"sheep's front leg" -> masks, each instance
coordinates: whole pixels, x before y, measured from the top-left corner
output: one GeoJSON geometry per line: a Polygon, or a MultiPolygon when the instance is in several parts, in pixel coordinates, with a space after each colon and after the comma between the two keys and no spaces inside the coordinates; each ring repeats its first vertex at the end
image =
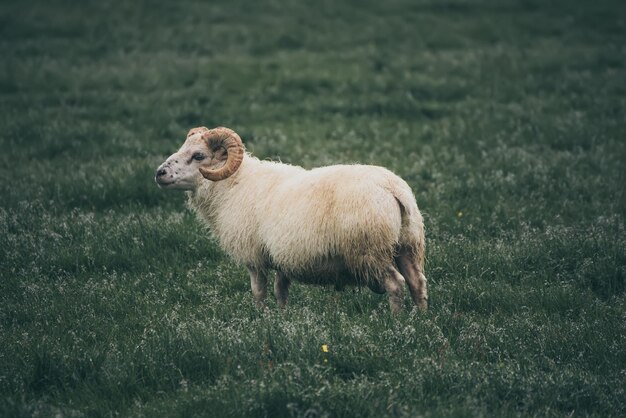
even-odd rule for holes
{"type": "Polygon", "coordinates": [[[389,300],[391,311],[394,313],[399,312],[402,308],[404,300],[404,287],[405,281],[403,277],[394,267],[390,267],[384,279],[383,283],[386,290],[389,296],[389,300]]]}
{"type": "Polygon", "coordinates": [[[277,302],[280,308],[285,308],[287,303],[289,290],[290,281],[282,272],[277,272],[275,281],[274,286],[274,290],[277,302]]]}
{"type": "Polygon", "coordinates": [[[248,268],[249,274],[250,274],[251,286],[253,297],[257,307],[261,308],[265,306],[265,300],[267,292],[267,277],[266,272],[251,268],[248,268]]]}

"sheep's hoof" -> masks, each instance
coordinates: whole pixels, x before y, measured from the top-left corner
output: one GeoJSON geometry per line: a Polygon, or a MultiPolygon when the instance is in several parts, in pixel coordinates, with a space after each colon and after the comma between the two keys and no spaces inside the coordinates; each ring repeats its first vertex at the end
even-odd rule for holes
{"type": "Polygon", "coordinates": [[[403,310],[402,305],[396,304],[390,304],[390,311],[392,315],[394,315],[398,314],[403,310]]]}
{"type": "Polygon", "coordinates": [[[269,309],[265,302],[266,301],[254,301],[254,305],[257,310],[264,311],[268,311],[269,309]]]}
{"type": "Polygon", "coordinates": [[[428,308],[428,300],[424,298],[419,301],[418,300],[417,307],[421,312],[426,312],[428,308]]]}

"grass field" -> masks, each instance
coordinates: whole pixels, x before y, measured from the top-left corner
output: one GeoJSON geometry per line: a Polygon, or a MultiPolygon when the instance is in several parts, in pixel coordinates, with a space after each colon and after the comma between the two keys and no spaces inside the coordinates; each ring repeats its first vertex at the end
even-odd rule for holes
{"type": "Polygon", "coordinates": [[[450,0],[318,2],[278,1],[82,2],[2,0],[0,14],[0,416],[215,416],[319,417],[328,416],[626,416],[626,8],[623,1],[450,0]],[[410,183],[426,221],[430,310],[423,314],[409,308],[395,317],[389,313],[387,298],[364,290],[293,285],[289,309],[282,313],[270,297],[268,314],[254,308],[246,271],[227,257],[186,208],[183,194],[158,190],[153,179],[155,168],[181,145],[188,129],[199,125],[232,127],[256,156],[310,167],[345,162],[386,165],[410,183]]]}

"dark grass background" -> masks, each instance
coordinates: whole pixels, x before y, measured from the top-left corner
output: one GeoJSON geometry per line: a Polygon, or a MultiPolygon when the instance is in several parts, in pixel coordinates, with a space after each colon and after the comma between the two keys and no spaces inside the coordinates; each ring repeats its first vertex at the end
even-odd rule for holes
{"type": "Polygon", "coordinates": [[[3,0],[0,13],[0,416],[515,416],[626,416],[626,235],[624,231],[626,171],[626,8],[622,1],[320,1],[40,2],[3,0]],[[152,181],[155,167],[180,146],[189,127],[226,125],[238,131],[254,155],[310,167],[341,162],[361,162],[387,166],[410,182],[426,220],[431,309],[424,315],[409,309],[393,318],[385,298],[366,291],[294,286],[289,309],[282,313],[271,298],[267,315],[253,308],[246,271],[231,262],[185,208],[182,194],[161,192],[152,181]]]}

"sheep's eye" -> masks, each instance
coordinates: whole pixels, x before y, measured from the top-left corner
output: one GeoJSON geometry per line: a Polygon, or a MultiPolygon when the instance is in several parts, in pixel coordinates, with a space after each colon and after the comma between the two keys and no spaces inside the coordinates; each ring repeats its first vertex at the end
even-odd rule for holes
{"type": "Polygon", "coordinates": [[[194,153],[192,156],[193,159],[199,161],[201,161],[205,159],[205,156],[201,153],[194,153]]]}

